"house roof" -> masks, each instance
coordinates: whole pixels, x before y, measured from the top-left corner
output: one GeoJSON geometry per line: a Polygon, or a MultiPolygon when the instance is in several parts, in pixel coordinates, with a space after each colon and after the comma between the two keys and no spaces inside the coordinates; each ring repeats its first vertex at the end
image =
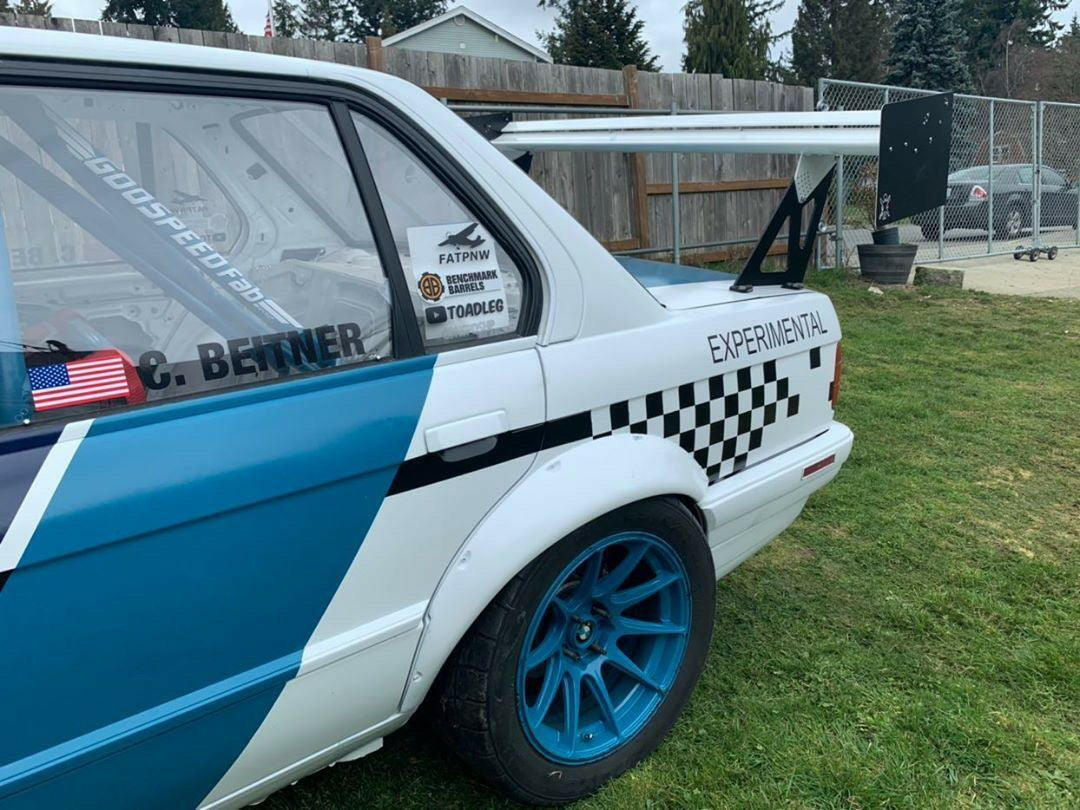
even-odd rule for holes
{"type": "Polygon", "coordinates": [[[440,15],[418,25],[384,39],[383,46],[390,46],[397,45],[426,30],[458,17],[464,17],[489,30],[494,34],[498,36],[545,62],[552,63],[553,59],[548,53],[521,39],[465,6],[457,6],[440,15]]]}

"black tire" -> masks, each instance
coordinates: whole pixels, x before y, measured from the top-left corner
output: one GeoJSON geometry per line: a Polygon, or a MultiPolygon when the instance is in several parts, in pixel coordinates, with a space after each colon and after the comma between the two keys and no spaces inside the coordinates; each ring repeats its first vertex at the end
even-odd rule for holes
{"type": "Polygon", "coordinates": [[[994,225],[994,239],[1013,240],[1019,238],[1027,221],[1024,210],[1024,206],[1018,203],[1011,203],[1001,215],[996,215],[994,225]]]}
{"type": "Polygon", "coordinates": [[[924,240],[935,241],[939,238],[939,228],[937,222],[931,223],[930,222],[920,224],[920,229],[924,240]]]}
{"type": "Polygon", "coordinates": [[[519,573],[487,607],[457,647],[440,676],[438,703],[439,722],[445,742],[489,783],[518,801],[531,804],[563,804],[589,795],[651,753],[665,737],[683,709],[701,673],[711,639],[715,596],[714,569],[702,528],[687,508],[675,499],[659,498],[638,502],[602,516],[568,535],[519,573]],[[518,715],[516,687],[517,662],[529,623],[549,587],[572,560],[595,542],[614,533],[634,530],[649,532],[665,540],[680,558],[690,579],[691,625],[682,665],[670,690],[642,730],[604,759],[580,765],[563,765],[546,758],[529,742],[518,715]]]}

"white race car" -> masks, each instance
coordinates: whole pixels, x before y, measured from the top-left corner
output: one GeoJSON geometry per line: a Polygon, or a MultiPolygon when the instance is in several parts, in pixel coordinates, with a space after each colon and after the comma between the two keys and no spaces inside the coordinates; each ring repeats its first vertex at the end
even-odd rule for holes
{"type": "MultiPolygon", "coordinates": [[[[714,582],[792,524],[810,495],[836,475],[852,447],[852,432],[832,418],[840,379],[840,327],[828,297],[800,288],[810,244],[791,249],[788,269],[771,278],[753,259],[742,277],[639,261],[618,261],[502,153],[570,146],[542,127],[508,127],[493,144],[418,87],[374,71],[259,54],[53,32],[5,29],[0,49],[0,433],[0,808],[218,808],[244,806],[324,766],[372,753],[430,697],[457,752],[491,782],[523,802],[565,802],[589,793],[651,752],[675,722],[701,671],[712,633],[714,582]]],[[[877,143],[876,123],[865,116],[824,123],[829,137],[798,138],[806,170],[784,200],[789,214],[812,202],[811,244],[838,137],[855,150],[877,143]]],[[[677,134],[660,135],[625,148],[694,147],[677,134]]],[[[723,124],[700,142],[721,143],[723,124]]]]}

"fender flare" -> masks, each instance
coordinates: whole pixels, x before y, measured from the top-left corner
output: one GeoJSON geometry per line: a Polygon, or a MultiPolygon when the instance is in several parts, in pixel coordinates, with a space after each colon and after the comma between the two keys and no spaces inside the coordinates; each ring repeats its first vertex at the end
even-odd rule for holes
{"type": "Polygon", "coordinates": [[[680,495],[700,502],[708,486],[704,472],[688,453],[668,439],[640,434],[622,434],[579,444],[536,465],[492,510],[465,541],[446,570],[429,603],[424,620],[424,627],[399,707],[404,714],[414,711],[424,698],[449,655],[486,606],[519,571],[568,534],[597,517],[625,505],[655,496],[680,495]]]}

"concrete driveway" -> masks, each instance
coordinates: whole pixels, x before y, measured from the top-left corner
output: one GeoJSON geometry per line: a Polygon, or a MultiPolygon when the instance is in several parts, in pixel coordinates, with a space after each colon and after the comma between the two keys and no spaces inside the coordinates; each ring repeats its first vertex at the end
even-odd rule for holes
{"type": "Polygon", "coordinates": [[[963,270],[963,288],[1002,294],[1080,299],[1080,249],[1061,250],[1055,260],[1051,261],[1042,256],[1035,264],[1025,259],[1017,261],[1011,256],[984,257],[929,265],[937,270],[963,270]]]}

